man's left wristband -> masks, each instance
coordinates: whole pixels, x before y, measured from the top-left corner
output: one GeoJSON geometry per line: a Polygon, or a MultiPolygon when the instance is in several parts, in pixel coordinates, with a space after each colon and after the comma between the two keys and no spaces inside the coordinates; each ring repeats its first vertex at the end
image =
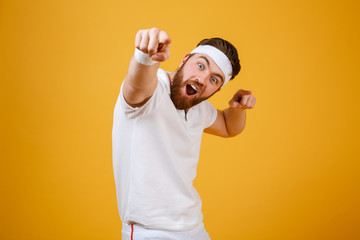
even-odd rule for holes
{"type": "Polygon", "coordinates": [[[159,61],[155,61],[150,58],[149,54],[147,54],[136,48],[135,49],[135,54],[134,52],[135,60],[139,63],[145,65],[149,65],[147,66],[153,65],[159,61]]]}

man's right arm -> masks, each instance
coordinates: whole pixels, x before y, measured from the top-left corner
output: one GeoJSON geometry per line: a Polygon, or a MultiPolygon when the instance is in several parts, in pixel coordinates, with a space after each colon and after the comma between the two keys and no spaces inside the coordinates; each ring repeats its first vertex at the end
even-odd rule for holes
{"type": "Polygon", "coordinates": [[[151,60],[149,59],[142,59],[145,57],[134,54],[130,61],[128,72],[124,80],[123,87],[123,94],[126,101],[131,107],[139,107],[145,104],[153,94],[157,86],[157,78],[156,74],[159,67],[159,62],[166,61],[170,56],[169,46],[171,41],[167,33],[156,28],[141,30],[137,33],[135,41],[135,47],[143,53],[148,54],[145,58],[152,58],[150,59],[157,62],[152,65],[144,65],[141,60],[151,60]]]}

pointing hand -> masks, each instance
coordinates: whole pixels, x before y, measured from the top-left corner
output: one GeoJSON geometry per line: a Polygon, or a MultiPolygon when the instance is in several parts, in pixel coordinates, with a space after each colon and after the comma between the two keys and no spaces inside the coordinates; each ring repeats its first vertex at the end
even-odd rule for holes
{"type": "Polygon", "coordinates": [[[229,102],[229,106],[232,108],[233,108],[252,109],[254,107],[256,100],[256,99],[252,94],[252,92],[253,91],[240,89],[235,93],[233,97],[229,102]]]}
{"type": "Polygon", "coordinates": [[[162,62],[167,60],[170,56],[170,52],[169,48],[171,41],[171,40],[168,35],[165,31],[162,31],[157,28],[151,28],[153,29],[140,30],[137,32],[135,42],[135,47],[145,53],[149,54],[149,56],[153,59],[151,60],[162,62]]]}

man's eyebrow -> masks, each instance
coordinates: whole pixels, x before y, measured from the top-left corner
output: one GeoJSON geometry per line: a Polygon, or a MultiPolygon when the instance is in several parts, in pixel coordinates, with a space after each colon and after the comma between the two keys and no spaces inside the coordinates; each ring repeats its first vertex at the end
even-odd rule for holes
{"type": "MultiPolygon", "coordinates": [[[[202,56],[199,56],[199,58],[201,58],[205,60],[208,66],[210,66],[210,62],[209,61],[206,57],[202,56]]],[[[213,74],[217,76],[222,80],[220,81],[224,82],[224,78],[222,77],[223,76],[217,73],[215,73],[213,74]]]]}

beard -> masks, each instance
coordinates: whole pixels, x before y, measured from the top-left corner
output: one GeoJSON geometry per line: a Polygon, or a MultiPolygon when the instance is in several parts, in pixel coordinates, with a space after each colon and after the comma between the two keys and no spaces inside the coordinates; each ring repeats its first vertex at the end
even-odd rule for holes
{"type": "Polygon", "coordinates": [[[211,96],[207,97],[200,97],[201,93],[200,89],[203,89],[203,87],[200,83],[188,80],[183,81],[183,69],[184,63],[176,72],[173,78],[173,83],[172,81],[170,96],[173,103],[177,109],[182,110],[187,110],[205,100],[209,98],[211,96]],[[194,84],[198,85],[199,88],[199,93],[198,91],[199,97],[197,96],[196,96],[190,99],[184,96],[184,95],[181,90],[181,88],[182,88],[188,84],[194,84]]]}

